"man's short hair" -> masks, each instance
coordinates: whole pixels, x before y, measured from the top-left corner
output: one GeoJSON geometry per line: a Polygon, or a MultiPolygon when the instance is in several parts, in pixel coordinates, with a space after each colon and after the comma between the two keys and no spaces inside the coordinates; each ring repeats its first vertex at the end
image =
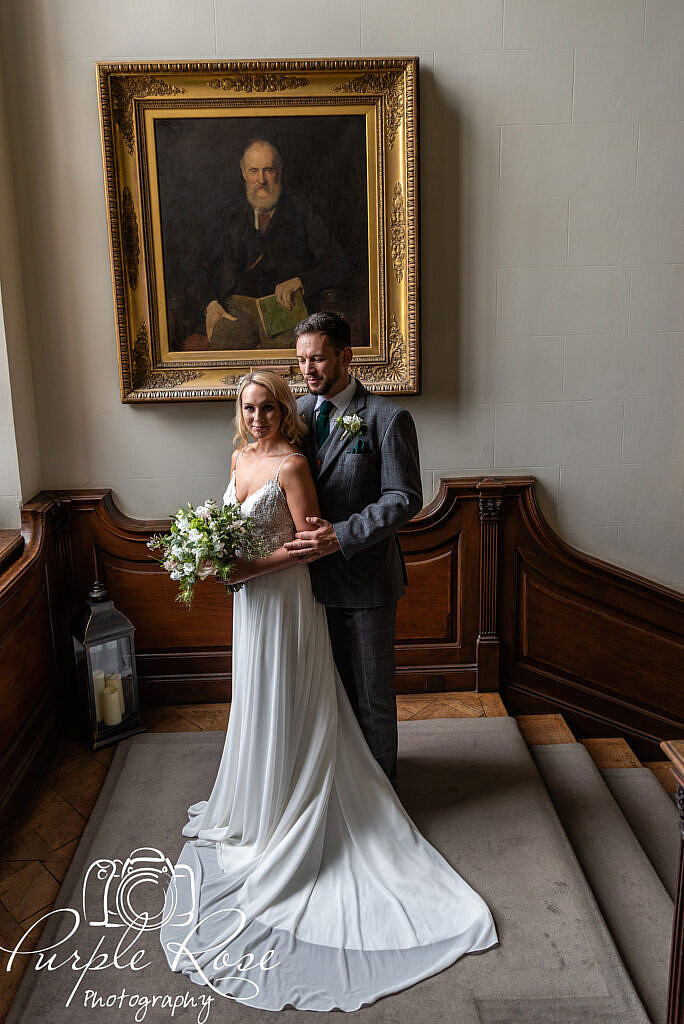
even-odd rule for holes
{"type": "Polygon", "coordinates": [[[339,314],[330,312],[318,312],[310,315],[295,326],[294,333],[296,339],[303,334],[318,333],[326,335],[330,343],[337,353],[341,352],[345,347],[351,346],[351,327],[346,318],[339,314]]]}

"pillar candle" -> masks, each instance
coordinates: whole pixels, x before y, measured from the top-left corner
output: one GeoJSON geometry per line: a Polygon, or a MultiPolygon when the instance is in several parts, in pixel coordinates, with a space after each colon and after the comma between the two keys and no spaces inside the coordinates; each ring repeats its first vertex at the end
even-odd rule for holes
{"type": "Polygon", "coordinates": [[[120,709],[122,716],[125,712],[125,705],[122,684],[121,673],[116,672],[106,676],[107,685],[116,690],[119,695],[120,705],[120,709]]]}
{"type": "Polygon", "coordinates": [[[102,721],[104,718],[104,708],[102,698],[102,693],[105,687],[105,673],[100,669],[94,669],[92,673],[93,681],[94,700],[95,704],[97,721],[102,721]]]}
{"type": "Polygon", "coordinates": [[[119,692],[113,688],[107,685],[102,692],[102,699],[104,707],[104,720],[106,725],[111,726],[119,724],[122,719],[119,692]]]}

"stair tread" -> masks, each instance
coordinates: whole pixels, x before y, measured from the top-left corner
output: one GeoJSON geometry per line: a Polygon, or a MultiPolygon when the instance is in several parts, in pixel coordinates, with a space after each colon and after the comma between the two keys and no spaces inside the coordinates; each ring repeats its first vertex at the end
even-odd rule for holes
{"type": "Polygon", "coordinates": [[[531,752],[552,799],[560,819],[632,979],[654,1024],[665,1024],[673,902],[585,746],[580,743],[531,745],[531,752]]]}
{"type": "Polygon", "coordinates": [[[609,738],[586,738],[581,741],[586,748],[597,766],[600,770],[636,767],[641,767],[641,763],[629,745],[627,741],[619,737],[609,738]]]}
{"type": "Polygon", "coordinates": [[[561,744],[575,742],[575,738],[561,714],[535,714],[515,716],[518,726],[527,744],[548,744],[552,743],[561,744]]]}
{"type": "Polygon", "coordinates": [[[678,814],[675,806],[653,774],[648,768],[641,766],[634,768],[618,768],[604,769],[601,774],[672,899],[674,900],[676,892],[680,839],[678,814]]]}

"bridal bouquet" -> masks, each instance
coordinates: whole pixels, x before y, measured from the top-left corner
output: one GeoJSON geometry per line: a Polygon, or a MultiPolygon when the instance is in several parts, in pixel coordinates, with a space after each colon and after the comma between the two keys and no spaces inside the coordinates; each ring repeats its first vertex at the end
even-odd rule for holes
{"type": "Polygon", "coordinates": [[[256,558],[264,553],[263,543],[256,535],[254,523],[250,517],[242,518],[238,505],[228,504],[219,507],[212,497],[194,508],[189,501],[186,508],[180,508],[172,519],[170,532],[166,534],[153,534],[147,543],[147,548],[163,550],[161,557],[152,556],[169,572],[171,579],[179,581],[179,591],[176,599],[190,608],[193,600],[193,589],[196,583],[211,575],[219,577],[224,583],[228,592],[237,592],[244,583],[232,584],[227,582],[238,558],[256,558]]]}

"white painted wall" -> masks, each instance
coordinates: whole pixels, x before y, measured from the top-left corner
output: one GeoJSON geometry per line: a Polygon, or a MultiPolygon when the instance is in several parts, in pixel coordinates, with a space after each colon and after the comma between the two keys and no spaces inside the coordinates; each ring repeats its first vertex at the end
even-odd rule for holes
{"type": "Polygon", "coordinates": [[[93,61],[100,59],[390,55],[419,54],[421,61],[422,307],[423,395],[405,400],[419,427],[426,499],[443,474],[522,471],[537,475],[543,506],[554,528],[577,546],[674,586],[684,587],[682,355],[684,332],[684,83],[684,6],[680,0],[367,0],[342,5],[335,0],[265,0],[257,7],[229,0],[6,0],[0,23],[11,108],[20,231],[44,486],[111,486],[122,510],[136,517],[164,517],[181,502],[223,493],[230,453],[231,403],[135,407],[120,405],[93,61]]]}
{"type": "Polygon", "coordinates": [[[4,322],[2,311],[2,295],[0,290],[0,517],[0,528],[19,528],[21,500],[16,439],[12,411],[13,411],[4,322]]]}
{"type": "Polygon", "coordinates": [[[39,490],[41,477],[30,355],[28,342],[12,167],[3,70],[0,66],[0,528],[20,528],[20,506],[39,490]]]}

